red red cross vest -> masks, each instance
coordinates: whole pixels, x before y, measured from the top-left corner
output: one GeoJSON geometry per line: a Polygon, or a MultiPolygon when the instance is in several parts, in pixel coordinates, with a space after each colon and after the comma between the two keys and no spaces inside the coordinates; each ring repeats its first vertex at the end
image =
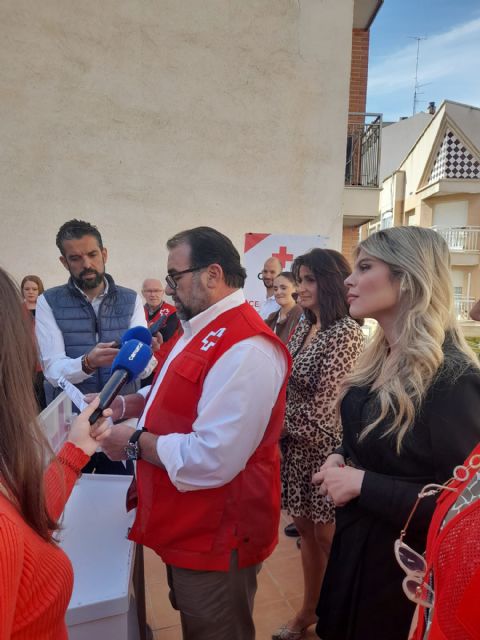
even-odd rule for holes
{"type": "MultiPolygon", "coordinates": [[[[273,410],[262,440],[243,471],[227,484],[218,488],[181,492],[174,487],[165,471],[142,460],[137,462],[137,480],[138,504],[135,522],[130,534],[130,538],[155,550],[168,565],[197,570],[228,570],[232,550],[237,548],[240,568],[259,563],[270,555],[277,543],[280,508],[280,483],[278,441],[283,423],[287,374],[273,410]]],[[[219,358],[238,342],[256,335],[263,335],[283,349],[290,369],[290,357],[285,347],[250,306],[245,303],[223,313],[201,330],[171,362],[146,417],[145,426],[149,432],[159,435],[174,433],[191,433],[206,375],[219,358]]]]}

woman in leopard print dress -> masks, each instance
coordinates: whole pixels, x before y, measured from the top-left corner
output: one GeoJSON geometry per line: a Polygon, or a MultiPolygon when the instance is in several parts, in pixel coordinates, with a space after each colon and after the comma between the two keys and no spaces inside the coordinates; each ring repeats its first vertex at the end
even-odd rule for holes
{"type": "Polygon", "coordinates": [[[302,609],[271,637],[278,640],[296,640],[302,637],[310,625],[316,622],[315,608],[317,604],[334,530],[334,506],[326,500],[312,483],[312,476],[341,442],[341,430],[335,407],[339,383],[352,368],[363,347],[364,337],[358,323],[349,316],[344,283],[346,262],[342,255],[329,250],[316,249],[295,259],[292,268],[297,284],[299,302],[305,311],[305,321],[300,323],[288,344],[293,360],[293,369],[288,385],[284,435],[282,442],[282,506],[293,518],[301,537],[301,551],[304,576],[304,596],[302,609]]]}

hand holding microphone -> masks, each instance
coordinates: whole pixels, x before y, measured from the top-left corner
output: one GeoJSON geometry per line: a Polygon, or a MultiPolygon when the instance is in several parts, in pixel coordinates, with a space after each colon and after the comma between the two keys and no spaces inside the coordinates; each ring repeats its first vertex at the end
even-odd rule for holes
{"type": "Polygon", "coordinates": [[[90,424],[94,424],[102,415],[104,409],[108,408],[119,393],[124,384],[133,380],[139,376],[148,364],[152,356],[152,352],[149,346],[139,340],[131,339],[125,342],[121,348],[112,364],[112,371],[111,376],[103,388],[99,395],[99,405],[89,418],[90,424]]]}

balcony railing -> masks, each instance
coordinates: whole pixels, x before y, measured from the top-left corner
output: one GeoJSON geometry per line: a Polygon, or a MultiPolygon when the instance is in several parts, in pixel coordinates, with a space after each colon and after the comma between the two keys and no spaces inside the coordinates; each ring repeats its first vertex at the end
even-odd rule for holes
{"type": "Polygon", "coordinates": [[[345,186],[379,187],[380,146],[382,122],[382,115],[371,113],[350,113],[348,122],[345,177],[345,186]]]}
{"type": "Polygon", "coordinates": [[[451,252],[480,252],[480,227],[471,226],[459,227],[449,227],[433,226],[432,228],[445,238],[451,252]]]}
{"type": "Polygon", "coordinates": [[[470,319],[469,313],[475,303],[475,298],[459,297],[455,297],[454,301],[457,318],[459,320],[466,320],[470,319]]]}

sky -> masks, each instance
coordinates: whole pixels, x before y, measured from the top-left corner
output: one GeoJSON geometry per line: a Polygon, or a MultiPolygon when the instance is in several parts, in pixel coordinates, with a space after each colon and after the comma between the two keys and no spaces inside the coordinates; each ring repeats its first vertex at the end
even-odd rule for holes
{"type": "Polygon", "coordinates": [[[383,113],[384,120],[397,120],[401,117],[413,115],[413,103],[417,46],[416,37],[427,38],[420,41],[418,76],[418,101],[416,111],[426,111],[429,101],[434,101],[438,107],[444,99],[455,101],[480,107],[480,0],[385,0],[370,30],[370,49],[367,112],[383,113]]]}

